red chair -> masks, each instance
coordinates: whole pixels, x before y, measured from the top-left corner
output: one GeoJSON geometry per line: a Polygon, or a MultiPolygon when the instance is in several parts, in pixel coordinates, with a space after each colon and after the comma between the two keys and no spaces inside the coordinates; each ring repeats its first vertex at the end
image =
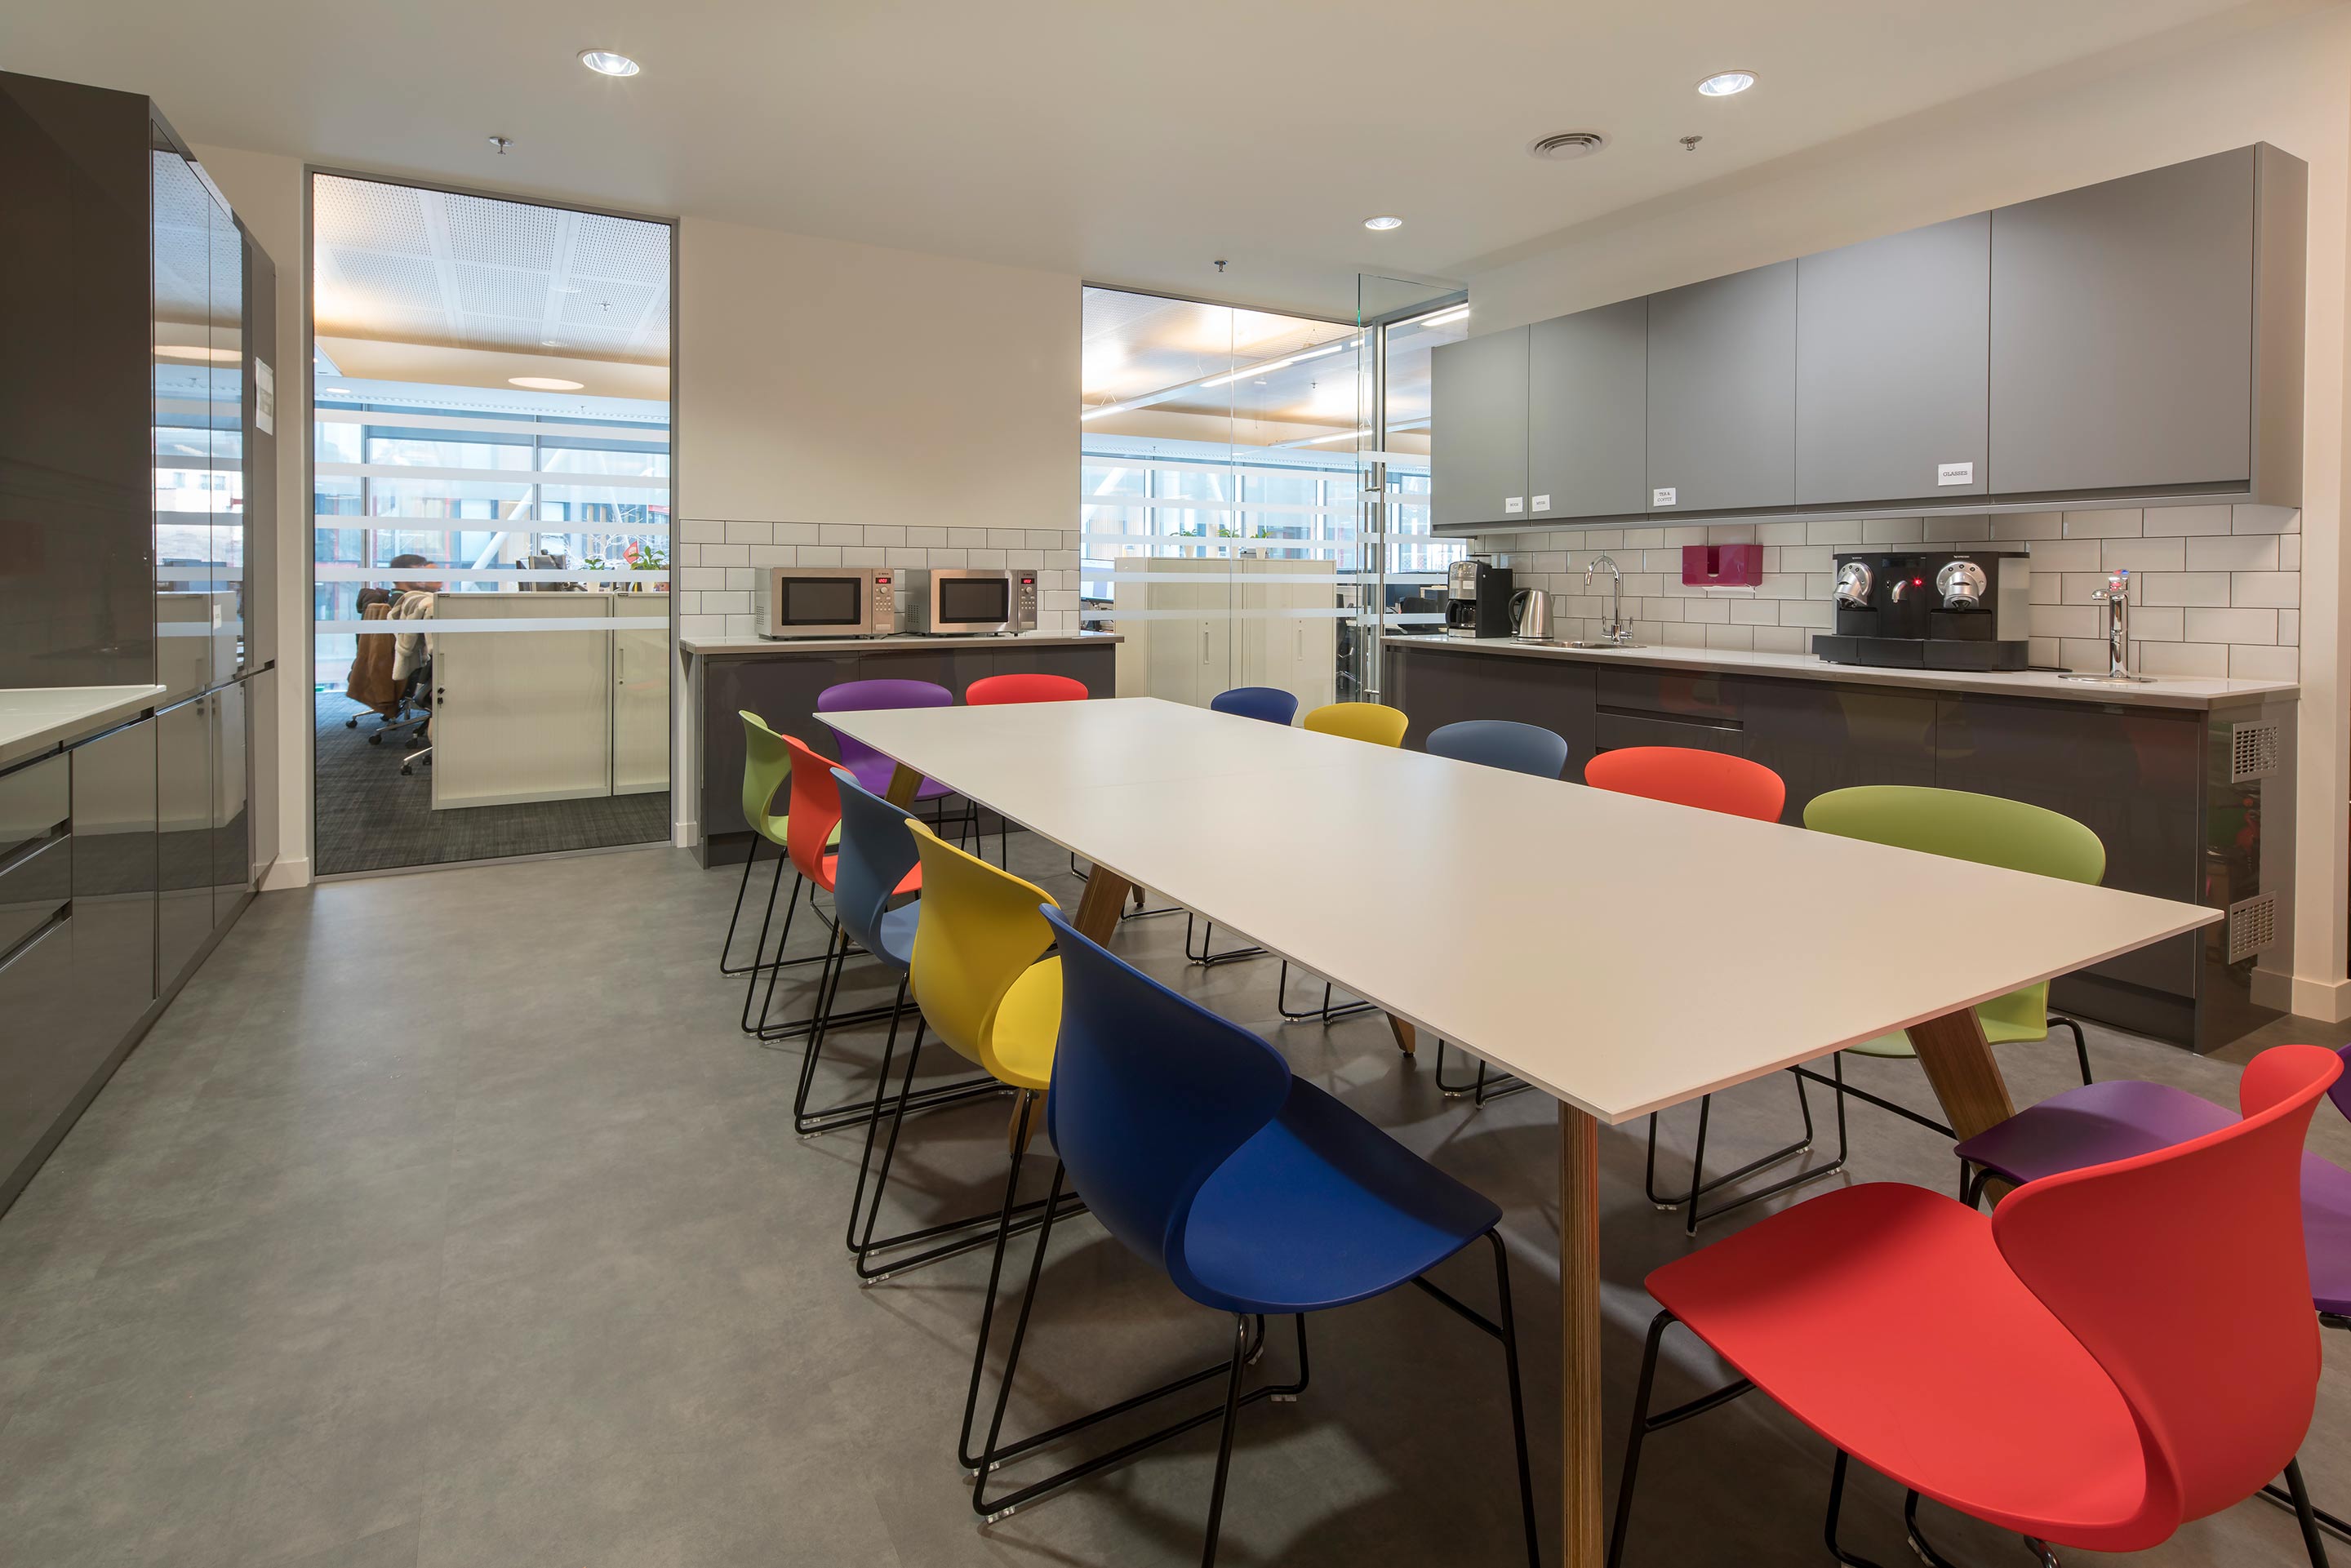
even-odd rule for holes
{"type": "Polygon", "coordinates": [[[1090,700],[1091,693],[1081,681],[1064,675],[1031,673],[998,674],[972,682],[966,689],[965,699],[968,706],[994,706],[1050,702],[1090,700]]]}
{"type": "MultiPolygon", "coordinates": [[[[834,886],[838,855],[827,852],[842,814],[838,786],[831,774],[834,764],[792,736],[778,736],[790,756],[789,811],[806,819],[798,824],[786,818],[786,851],[796,873],[795,902],[803,885],[831,893],[834,886]]],[[[756,1026],[750,1031],[765,1041],[812,1032],[818,1024],[815,1011],[805,1020],[769,1024],[777,971],[770,967],[756,1026]]],[[[849,938],[835,925],[814,995],[823,998],[831,988],[837,967],[848,956],[849,938]]],[[[918,864],[894,890],[899,895],[920,890],[920,869],[918,864]]],[[[829,1019],[834,1024],[889,1016],[889,1008],[829,1019]]],[[[789,905],[778,949],[778,959],[789,936],[792,911],[789,905]]],[[[761,941],[764,945],[766,924],[763,919],[761,941]]]]}
{"type": "MultiPolygon", "coordinates": [[[[1603,789],[1769,822],[1780,821],[1787,797],[1784,780],[1771,768],[1740,757],[1698,749],[1667,747],[1635,747],[1598,753],[1585,765],[1585,783],[1603,789]]],[[[1700,1212],[1699,1200],[1708,1194],[1812,1150],[1813,1127],[1803,1076],[1795,1074],[1804,1132],[1801,1141],[1763,1155],[1709,1181],[1703,1176],[1712,1096],[1702,1096],[1690,1187],[1687,1193],[1667,1197],[1654,1190],[1659,1121],[1654,1113],[1649,1120],[1646,1186],[1648,1197],[1659,1209],[1685,1209],[1686,1233],[1694,1235],[1700,1221],[1840,1171],[1844,1165],[1843,1113],[1839,1104],[1840,1153],[1834,1160],[1700,1212]]]]}
{"type": "Polygon", "coordinates": [[[1740,757],[1699,749],[1667,747],[1635,747],[1598,753],[1584,767],[1584,782],[1595,788],[1765,821],[1779,821],[1786,800],[1785,783],[1774,770],[1740,757]]]}
{"type": "MultiPolygon", "coordinates": [[[[964,695],[967,706],[998,706],[1090,700],[1092,693],[1082,682],[1070,676],[1038,673],[997,674],[969,683],[964,695]]],[[[1008,867],[1008,824],[999,813],[999,864],[1008,867]]],[[[1073,854],[1071,859],[1071,873],[1077,873],[1077,866],[1073,854]]],[[[980,841],[984,859],[984,832],[980,841]]]]}
{"type": "Polygon", "coordinates": [[[2181,1525],[2245,1500],[2283,1470],[2314,1566],[2327,1562],[2294,1455],[2309,1428],[2321,1364],[2304,1255],[2300,1188],[2303,1144],[2315,1101],[2344,1070],[2334,1051],[2293,1044],[2264,1051],[2241,1075],[2242,1119],[2186,1144],[2044,1178],[2013,1191],[1990,1218],[1940,1195],[1902,1184],[1870,1184],[1820,1196],[1651,1273],[1647,1287],[1663,1307],[1648,1335],[1607,1561],[1621,1563],[1643,1437],[1759,1387],[1835,1448],[1826,1541],[1840,1562],[1860,1563],[1835,1542],[1847,1461],[1855,1458],[1903,1485],[1910,1543],[1930,1565],[1946,1562],[1920,1535],[1916,1514],[1922,1495],[2019,1535],[2051,1565],[2050,1543],[2113,1553],[2162,1543],[2181,1525]],[[1739,1382],[1654,1417],[1648,1412],[1662,1334],[1677,1319],[1742,1375],[1739,1382]]]}

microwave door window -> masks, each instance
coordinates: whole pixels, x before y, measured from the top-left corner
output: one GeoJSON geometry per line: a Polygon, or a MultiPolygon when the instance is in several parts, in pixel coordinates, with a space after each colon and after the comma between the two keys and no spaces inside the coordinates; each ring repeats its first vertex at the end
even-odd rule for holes
{"type": "Polygon", "coordinates": [[[938,620],[950,623],[996,623],[1008,621],[1010,612],[1008,582],[999,579],[945,579],[938,583],[938,620]]]}
{"type": "Polygon", "coordinates": [[[782,579],[776,586],[782,606],[779,623],[789,626],[858,626],[861,622],[861,583],[854,580],[827,579],[782,579]]]}

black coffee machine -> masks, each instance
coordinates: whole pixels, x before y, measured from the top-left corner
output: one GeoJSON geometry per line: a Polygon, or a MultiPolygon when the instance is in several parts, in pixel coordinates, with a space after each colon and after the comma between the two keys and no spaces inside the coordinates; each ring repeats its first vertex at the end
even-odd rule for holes
{"type": "Polygon", "coordinates": [[[1814,634],[1813,653],[1826,663],[1953,670],[2022,670],[2029,664],[2030,556],[2022,552],[1936,550],[1844,553],[1835,555],[1834,632],[1814,634]]]}
{"type": "Polygon", "coordinates": [[[1458,638],[1508,638],[1510,634],[1510,602],[1513,591],[1513,570],[1473,558],[1453,563],[1448,569],[1445,635],[1458,638]]]}

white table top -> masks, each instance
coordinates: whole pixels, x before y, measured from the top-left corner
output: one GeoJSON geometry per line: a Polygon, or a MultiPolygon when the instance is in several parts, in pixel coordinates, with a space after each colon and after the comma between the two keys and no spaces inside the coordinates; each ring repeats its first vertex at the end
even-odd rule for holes
{"type": "Polygon", "coordinates": [[[160,685],[0,689],[0,767],[50,749],[131,716],[154,703],[166,690],[160,685]]]}
{"type": "Polygon", "coordinates": [[[1968,672],[1831,664],[1813,655],[1668,646],[1647,646],[1632,649],[1577,649],[1559,643],[1527,643],[1510,638],[1469,639],[1390,633],[1382,639],[1387,646],[1603,664],[1609,664],[1797,678],[1851,685],[1879,685],[2127,706],[2194,709],[2296,698],[2297,683],[2270,680],[2167,677],[2124,684],[2096,679],[2075,680],[2046,670],[1968,672]]]}
{"type": "Polygon", "coordinates": [[[1076,703],[821,714],[822,721],[1028,826],[1050,841],[1232,928],[1434,1035],[1458,1044],[1608,1123],[1619,1123],[2213,922],[2220,912],[1691,810],[1143,698],[1076,703]]]}

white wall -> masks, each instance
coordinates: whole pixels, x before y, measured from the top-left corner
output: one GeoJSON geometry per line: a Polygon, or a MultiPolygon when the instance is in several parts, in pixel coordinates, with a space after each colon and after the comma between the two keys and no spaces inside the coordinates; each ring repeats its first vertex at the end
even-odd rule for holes
{"type": "Polygon", "coordinates": [[[2300,756],[2295,917],[2291,996],[2294,1011],[2327,1019],[2351,1016],[2351,982],[2346,982],[2346,802],[2351,802],[2351,745],[2343,707],[2351,653],[2340,633],[2346,588],[2346,205],[2351,181],[2351,15],[2339,7],[2249,30],[2216,29],[2191,41],[2139,47],[1955,102],[1738,176],[1599,220],[1470,270],[1475,330],[1487,332],[2253,142],[2267,140],[2311,164],[2304,505],[2300,518],[2300,756]]]}

